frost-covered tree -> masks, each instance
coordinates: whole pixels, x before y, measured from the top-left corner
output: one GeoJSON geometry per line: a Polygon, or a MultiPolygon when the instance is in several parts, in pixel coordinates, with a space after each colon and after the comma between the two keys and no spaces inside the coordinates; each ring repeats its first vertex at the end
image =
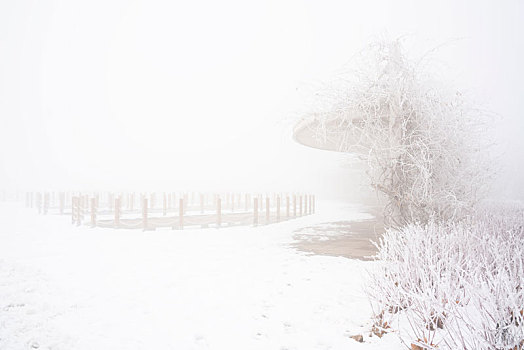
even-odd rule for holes
{"type": "Polygon", "coordinates": [[[340,151],[359,154],[368,164],[368,173],[372,187],[385,196],[387,204],[384,214],[389,223],[400,225],[411,222],[455,219],[465,216],[482,196],[488,182],[490,162],[485,141],[486,119],[484,113],[470,105],[463,94],[453,90],[434,80],[427,71],[427,60],[411,61],[404,56],[399,41],[375,43],[358,56],[356,68],[345,74],[331,87],[320,92],[318,101],[323,107],[305,117],[317,125],[315,132],[319,138],[336,138],[340,151]]]}

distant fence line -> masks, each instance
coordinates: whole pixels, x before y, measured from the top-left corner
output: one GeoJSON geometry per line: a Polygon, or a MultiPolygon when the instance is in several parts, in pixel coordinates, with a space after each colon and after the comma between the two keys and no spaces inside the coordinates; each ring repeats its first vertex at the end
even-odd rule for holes
{"type": "Polygon", "coordinates": [[[275,223],[315,213],[315,196],[308,194],[273,194],[269,195],[242,193],[208,194],[204,193],[178,193],[172,192],[136,193],[132,192],[120,193],[107,192],[101,193],[58,192],[26,192],[26,207],[37,209],[40,214],[52,213],[63,215],[70,215],[72,223],[78,225],[86,224],[92,227],[124,228],[150,230],[161,228],[183,229],[187,227],[219,227],[239,225],[258,225],[275,223]]]}

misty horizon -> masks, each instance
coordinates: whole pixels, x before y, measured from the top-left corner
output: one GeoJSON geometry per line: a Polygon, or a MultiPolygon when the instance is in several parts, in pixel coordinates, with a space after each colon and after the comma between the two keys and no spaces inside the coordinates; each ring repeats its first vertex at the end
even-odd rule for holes
{"type": "Polygon", "coordinates": [[[0,112],[2,116],[0,184],[7,190],[116,190],[271,191],[307,191],[334,197],[356,196],[363,184],[345,156],[303,147],[292,140],[292,130],[318,87],[336,78],[339,71],[374,38],[385,34],[391,38],[404,37],[406,51],[415,58],[437,47],[431,54],[438,77],[468,92],[481,107],[496,115],[496,140],[499,146],[501,173],[493,194],[522,198],[523,140],[522,104],[520,82],[524,77],[521,65],[524,49],[517,35],[523,31],[521,3],[509,1],[495,5],[487,1],[470,6],[443,2],[428,7],[404,1],[395,6],[380,1],[358,6],[334,1],[321,5],[312,2],[262,3],[225,2],[219,5],[208,2],[205,7],[157,2],[92,2],[85,4],[73,2],[37,3],[18,1],[1,4],[2,30],[0,34],[2,65],[0,72],[0,112]],[[344,182],[352,178],[359,190],[344,182]]]}

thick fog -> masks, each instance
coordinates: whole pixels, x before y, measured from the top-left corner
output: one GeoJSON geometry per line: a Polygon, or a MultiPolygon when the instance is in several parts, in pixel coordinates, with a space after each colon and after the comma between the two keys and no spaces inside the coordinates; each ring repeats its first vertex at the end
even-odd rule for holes
{"type": "Polygon", "coordinates": [[[404,35],[407,54],[418,57],[438,46],[431,54],[442,67],[436,76],[470,93],[479,106],[495,113],[500,175],[494,192],[498,195],[524,199],[524,123],[523,119],[524,43],[524,4],[520,1],[436,1],[431,4],[417,1],[274,1],[254,2],[226,0],[222,1],[175,2],[154,0],[120,1],[0,1],[0,190],[175,190],[306,191],[332,197],[359,197],[362,183],[361,176],[344,155],[305,147],[292,141],[292,129],[315,85],[332,78],[359,51],[378,37],[398,38],[404,35]]]}

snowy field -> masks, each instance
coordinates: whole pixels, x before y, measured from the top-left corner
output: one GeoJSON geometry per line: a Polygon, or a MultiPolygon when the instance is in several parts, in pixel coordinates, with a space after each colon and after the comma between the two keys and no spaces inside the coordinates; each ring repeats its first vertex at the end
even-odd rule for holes
{"type": "Polygon", "coordinates": [[[396,334],[387,334],[383,338],[369,337],[371,310],[362,288],[365,272],[373,263],[339,257],[309,255],[291,248],[294,231],[303,227],[336,220],[356,220],[370,218],[359,207],[332,203],[318,203],[317,214],[270,226],[209,229],[140,231],[77,227],[70,224],[70,216],[40,216],[20,204],[2,203],[0,207],[0,349],[278,349],[402,349],[396,334]],[[364,343],[358,343],[348,336],[364,333],[364,343]]]}

